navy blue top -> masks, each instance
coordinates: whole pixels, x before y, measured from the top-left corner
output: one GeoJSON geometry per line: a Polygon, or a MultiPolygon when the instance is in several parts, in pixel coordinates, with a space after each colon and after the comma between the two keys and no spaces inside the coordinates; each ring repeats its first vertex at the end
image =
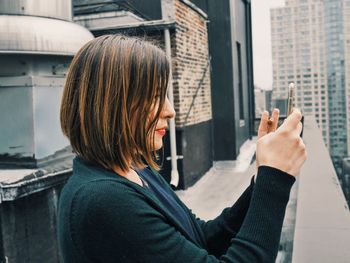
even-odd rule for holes
{"type": "Polygon", "coordinates": [[[151,191],[166,208],[168,208],[171,213],[180,223],[190,236],[194,239],[198,241],[198,238],[193,229],[189,216],[176,200],[172,196],[168,189],[162,186],[161,184],[151,170],[147,166],[147,168],[141,170],[137,170],[137,172],[141,178],[145,187],[151,191]]]}

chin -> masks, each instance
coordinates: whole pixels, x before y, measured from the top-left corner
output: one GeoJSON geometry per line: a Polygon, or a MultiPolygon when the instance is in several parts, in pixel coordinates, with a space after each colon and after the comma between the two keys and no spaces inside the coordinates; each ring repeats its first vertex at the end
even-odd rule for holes
{"type": "Polygon", "coordinates": [[[155,140],[154,145],[155,150],[160,150],[163,146],[163,140],[160,138],[159,138],[155,140]]]}
{"type": "Polygon", "coordinates": [[[159,150],[163,147],[163,143],[155,143],[155,150],[159,150]]]}

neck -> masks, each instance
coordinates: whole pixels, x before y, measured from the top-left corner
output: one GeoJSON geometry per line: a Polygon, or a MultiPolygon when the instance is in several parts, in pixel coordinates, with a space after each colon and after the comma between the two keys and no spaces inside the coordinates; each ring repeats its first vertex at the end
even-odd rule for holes
{"type": "Polygon", "coordinates": [[[113,171],[122,176],[126,176],[131,172],[134,170],[130,168],[130,165],[127,170],[123,171],[119,166],[115,166],[113,169],[113,171]]]}
{"type": "Polygon", "coordinates": [[[142,182],[139,176],[133,169],[129,167],[127,171],[123,171],[120,167],[116,166],[115,166],[113,170],[118,174],[131,181],[140,185],[141,186],[143,186],[142,182]]]}

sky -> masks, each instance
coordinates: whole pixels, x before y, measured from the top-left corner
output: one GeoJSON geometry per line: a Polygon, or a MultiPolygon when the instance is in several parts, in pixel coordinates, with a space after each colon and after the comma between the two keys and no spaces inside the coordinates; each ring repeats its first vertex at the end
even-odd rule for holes
{"type": "Polygon", "coordinates": [[[265,89],[272,89],[272,69],[271,46],[270,23],[270,8],[284,6],[284,0],[252,0],[252,27],[253,49],[254,71],[254,84],[259,87],[265,89]]]}

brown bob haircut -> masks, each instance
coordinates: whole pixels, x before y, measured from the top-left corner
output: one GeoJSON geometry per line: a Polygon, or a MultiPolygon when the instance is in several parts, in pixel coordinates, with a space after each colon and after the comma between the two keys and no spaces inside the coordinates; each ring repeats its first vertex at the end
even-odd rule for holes
{"type": "Polygon", "coordinates": [[[137,38],[133,38],[119,35],[105,35],[91,40],[80,49],[73,59],[69,68],[61,105],[60,119],[63,132],[68,138],[75,153],[85,159],[110,170],[118,166],[125,172],[131,167],[144,167],[146,163],[158,171],[160,167],[157,163],[157,154],[154,148],[154,131],[166,98],[169,74],[169,61],[164,52],[158,47],[150,43],[137,38]]]}

